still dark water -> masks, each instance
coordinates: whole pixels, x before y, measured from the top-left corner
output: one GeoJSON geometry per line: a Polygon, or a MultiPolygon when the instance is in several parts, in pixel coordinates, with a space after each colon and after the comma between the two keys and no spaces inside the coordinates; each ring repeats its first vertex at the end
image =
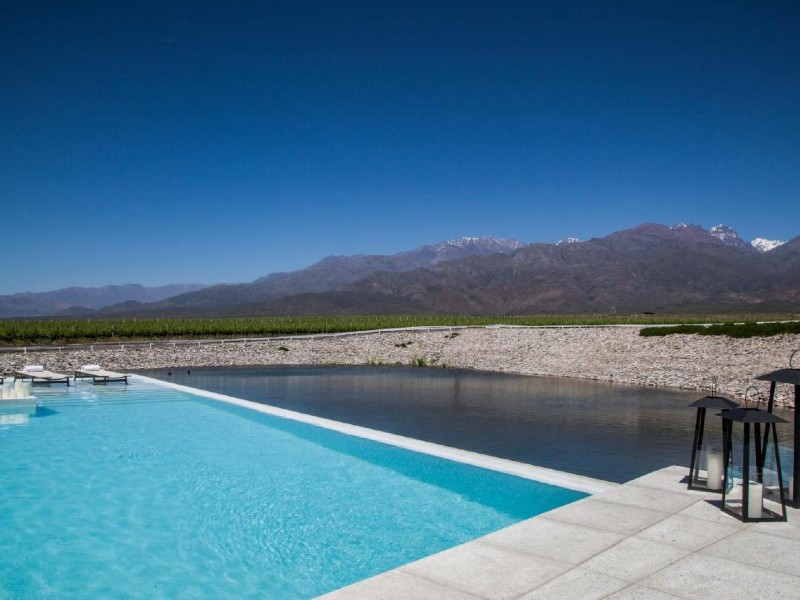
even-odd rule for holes
{"type": "Polygon", "coordinates": [[[530,377],[448,369],[401,367],[247,367],[184,369],[139,371],[144,375],[223,394],[436,443],[620,483],[672,464],[688,466],[696,411],[686,406],[705,393],[654,389],[565,378],[530,377]]]}

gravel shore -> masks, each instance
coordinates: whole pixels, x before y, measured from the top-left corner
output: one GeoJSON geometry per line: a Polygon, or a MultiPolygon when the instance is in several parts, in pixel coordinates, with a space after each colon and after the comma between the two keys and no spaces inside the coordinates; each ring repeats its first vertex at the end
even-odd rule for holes
{"type": "MultiPolygon", "coordinates": [[[[70,373],[81,364],[96,363],[113,370],[245,365],[380,364],[424,364],[430,367],[453,367],[528,375],[563,376],[648,386],[708,390],[714,377],[718,377],[718,391],[739,401],[750,386],[755,386],[766,399],[770,385],[754,380],[756,375],[788,366],[789,355],[800,346],[800,335],[785,335],[763,338],[735,339],[719,336],[673,335],[662,337],[640,337],[638,327],[490,328],[452,330],[387,332],[356,336],[303,338],[263,341],[168,346],[109,348],[82,350],[7,353],[0,355],[0,369],[6,376],[28,364],[42,364],[51,370],[70,373]]],[[[778,385],[780,403],[792,406],[794,396],[789,386],[778,385]]],[[[756,398],[751,390],[748,399],[756,398]]],[[[794,363],[800,363],[800,352],[794,363]]]]}

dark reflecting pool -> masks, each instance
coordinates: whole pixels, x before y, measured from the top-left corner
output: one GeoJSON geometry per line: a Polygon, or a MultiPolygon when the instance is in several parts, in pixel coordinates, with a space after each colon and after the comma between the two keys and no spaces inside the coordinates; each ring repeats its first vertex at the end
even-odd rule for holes
{"type": "MultiPolygon", "coordinates": [[[[689,465],[695,411],[686,407],[704,393],[645,388],[565,378],[543,378],[446,369],[402,367],[245,367],[190,369],[139,371],[144,375],[284,408],[481,453],[621,483],[668,465],[689,465]]],[[[791,433],[786,426],[778,433],[784,440],[791,433]]]]}

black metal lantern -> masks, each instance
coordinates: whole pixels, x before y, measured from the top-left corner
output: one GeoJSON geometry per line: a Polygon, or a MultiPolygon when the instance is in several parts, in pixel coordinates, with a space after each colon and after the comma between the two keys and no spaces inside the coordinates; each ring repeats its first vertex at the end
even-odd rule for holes
{"type": "Polygon", "coordinates": [[[780,463],[776,425],[787,421],[769,412],[753,408],[737,408],[719,413],[723,421],[724,462],[725,466],[722,506],[723,511],[745,522],[772,521],[786,521],[785,498],[780,463]],[[741,423],[743,427],[741,462],[736,459],[734,450],[733,423],[741,423]],[[770,482],[765,476],[767,460],[774,461],[775,470],[771,472],[774,476],[770,482]],[[754,438],[751,444],[751,424],[754,438]]]}
{"type": "Polygon", "coordinates": [[[789,477],[784,477],[786,486],[787,504],[795,508],[800,508],[800,403],[800,368],[795,368],[793,362],[795,355],[800,351],[795,350],[789,358],[789,369],[782,369],[758,376],[756,379],[770,382],[770,390],[767,410],[772,413],[775,403],[776,387],[777,383],[792,385],[794,389],[794,421],[793,425],[794,437],[794,444],[792,450],[792,455],[789,461],[788,469],[789,477]]]}
{"type": "MultiPolygon", "coordinates": [[[[723,466],[723,440],[715,439],[709,445],[705,430],[705,424],[706,410],[710,408],[724,411],[739,407],[738,402],[716,395],[714,385],[711,395],[703,397],[688,406],[697,408],[693,447],[691,456],[688,489],[722,493],[722,488],[724,471],[723,466]]],[[[725,430],[723,423],[722,431],[723,435],[725,430]]]]}

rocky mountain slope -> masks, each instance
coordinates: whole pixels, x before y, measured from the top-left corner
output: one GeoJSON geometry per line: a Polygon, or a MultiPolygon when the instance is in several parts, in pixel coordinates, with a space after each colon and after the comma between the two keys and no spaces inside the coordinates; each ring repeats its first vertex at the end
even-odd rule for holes
{"type": "Polygon", "coordinates": [[[492,253],[479,252],[446,260],[434,245],[393,256],[330,257],[302,271],[265,277],[253,284],[238,286],[219,286],[152,305],[125,308],[126,312],[209,315],[438,313],[522,314],[527,313],[800,310],[800,237],[766,252],[759,251],[728,227],[720,226],[708,230],[687,223],[671,227],[646,223],[639,227],[583,242],[571,238],[568,243],[527,245],[492,253]]]}
{"type": "MultiPolygon", "coordinates": [[[[572,237],[555,244],[529,244],[492,238],[462,238],[392,255],[330,256],[304,269],[288,273],[274,273],[246,284],[213,286],[152,301],[130,297],[114,305],[87,302],[78,310],[77,295],[57,306],[60,314],[91,314],[99,316],[181,316],[332,314],[446,313],[520,314],[529,313],[609,312],[800,311],[800,237],[785,243],[760,239],[748,243],[733,229],[722,224],[707,230],[697,225],[683,223],[673,226],[647,224],[584,242],[572,237]]],[[[48,306],[29,302],[25,310],[45,311],[48,306]]]]}
{"type": "Polygon", "coordinates": [[[408,298],[438,312],[515,314],[561,312],[712,311],[729,310],[797,310],[800,306],[800,280],[797,276],[800,237],[768,253],[760,253],[749,245],[730,244],[699,227],[689,226],[675,228],[647,224],[600,239],[562,245],[533,244],[510,254],[448,262],[429,269],[403,273],[377,273],[345,287],[348,291],[408,298]]]}
{"type": "Polygon", "coordinates": [[[132,305],[112,308],[105,312],[157,311],[165,314],[182,313],[200,313],[220,307],[239,306],[238,312],[248,311],[245,305],[268,302],[289,296],[332,291],[377,272],[402,272],[422,268],[428,268],[447,261],[473,256],[486,256],[496,253],[508,253],[523,247],[524,243],[514,240],[485,237],[466,237],[430,245],[425,245],[413,250],[392,255],[372,255],[330,256],[304,269],[287,273],[273,273],[247,284],[213,286],[196,292],[175,296],[157,304],[136,307],[132,305]]]}

